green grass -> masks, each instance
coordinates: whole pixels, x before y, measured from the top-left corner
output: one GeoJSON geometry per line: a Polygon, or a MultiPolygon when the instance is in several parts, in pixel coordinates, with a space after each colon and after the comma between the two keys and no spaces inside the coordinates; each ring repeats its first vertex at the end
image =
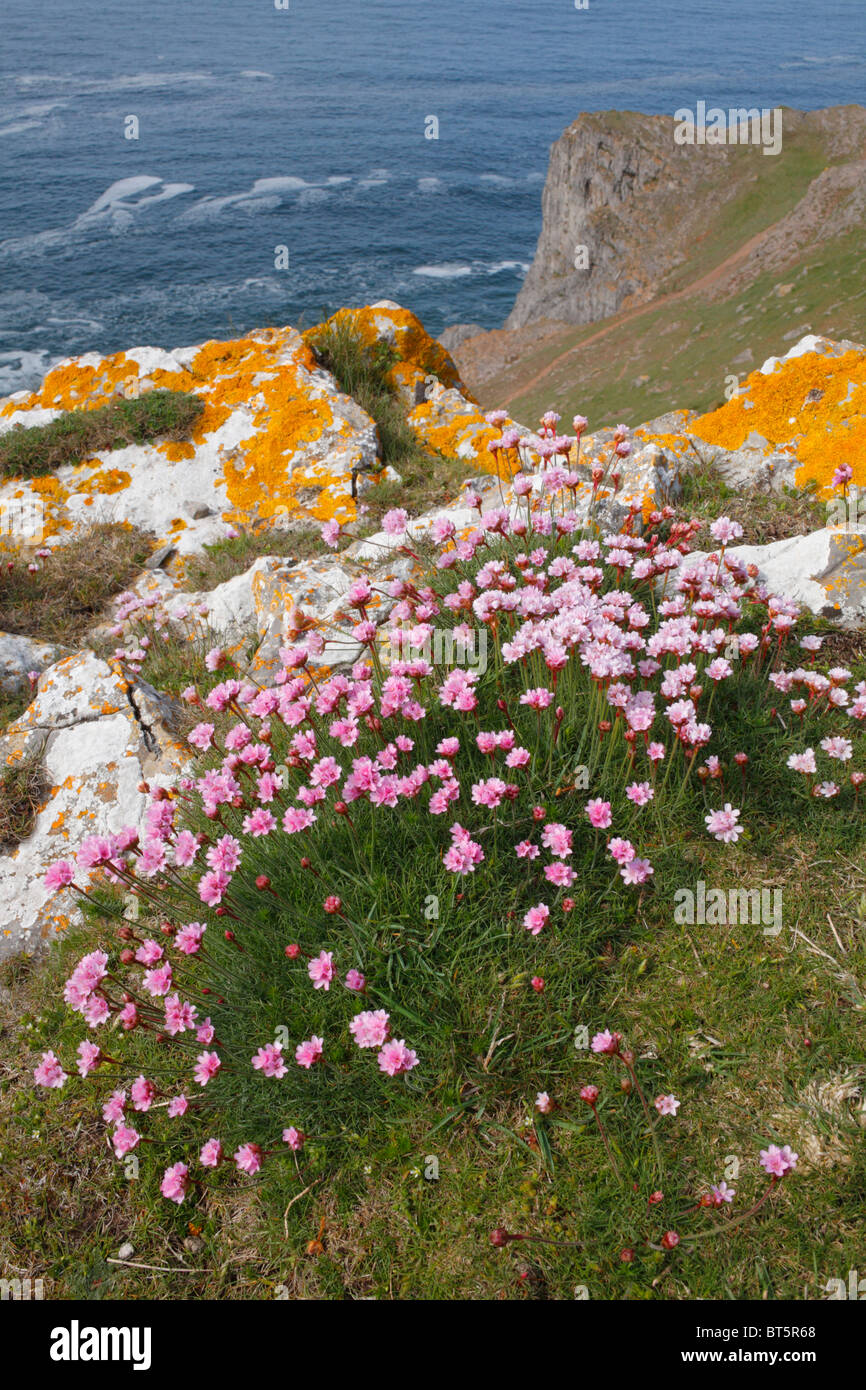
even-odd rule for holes
{"type": "Polygon", "coordinates": [[[322,365],[334,375],[340,390],[354,399],[376,423],[381,447],[382,468],[390,465],[401,475],[401,483],[383,481],[364,491],[360,509],[364,533],[377,530],[382,516],[390,507],[404,505],[409,497],[413,514],[419,514],[452,497],[467,473],[466,464],[426,448],[407,420],[408,407],[391,383],[388,373],[399,357],[387,342],[379,340],[372,346],[365,344],[346,317],[330,321],[309,337],[310,344],[322,365]]]}
{"type": "Polygon", "coordinates": [[[0,476],[37,476],[46,474],[63,465],[81,462],[96,453],[161,439],[182,440],[187,438],[205,405],[199,396],[189,393],[157,389],[132,399],[119,399],[99,408],[66,411],[45,425],[28,427],[18,426],[0,436],[0,476]]]}
{"type": "Polygon", "coordinates": [[[699,548],[711,550],[717,546],[709,530],[710,522],[724,513],[743,526],[743,537],[739,544],[762,545],[799,534],[806,534],[826,525],[826,503],[817,497],[817,489],[813,486],[801,490],[784,486],[780,491],[757,491],[753,489],[735,489],[728,486],[715,467],[696,457],[684,477],[681,506],[691,517],[700,518],[705,524],[695,540],[699,548]]]}
{"type": "Polygon", "coordinates": [[[288,565],[325,554],[325,547],[318,530],[301,529],[282,530],[265,526],[251,531],[242,531],[235,537],[227,538],[205,546],[202,555],[193,555],[187,560],[184,571],[184,587],[196,591],[208,591],[246,571],[260,556],[276,556],[284,558],[288,565]]]}

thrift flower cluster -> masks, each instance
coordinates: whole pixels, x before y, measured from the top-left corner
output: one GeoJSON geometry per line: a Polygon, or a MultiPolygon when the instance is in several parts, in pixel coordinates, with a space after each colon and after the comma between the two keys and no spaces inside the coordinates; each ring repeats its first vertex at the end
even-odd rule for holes
{"type": "MultiPolygon", "coordinates": [[[[294,1156],[307,1139],[293,1110],[279,1134],[245,1133],[241,1109],[221,1136],[207,1131],[228,1078],[243,1070],[260,1086],[288,1085],[345,1066],[346,1055],[386,1085],[423,1067],[423,1054],[396,1033],[379,977],[352,945],[371,913],[362,909],[358,881],[370,876],[359,826],[386,837],[398,820],[417,828],[417,881],[441,875],[452,902],[480,882],[496,899],[499,882],[519,868],[521,902],[507,896],[508,916],[523,933],[528,957],[541,934],[567,930],[584,854],[596,856],[613,894],[658,892],[651,854],[665,816],[693,787],[709,836],[731,847],[748,828],[742,794],[714,792],[726,773],[713,743],[712,705],[747,673],[774,705],[788,697],[803,749],[787,759],[793,776],[809,778],[810,795],[843,799],[828,770],[848,768],[866,711],[866,690],[845,670],[816,671],[820,638],[796,638],[797,606],[770,593],[726,551],[741,529],[724,516],[712,525],[717,552],[700,559],[689,553],[700,523],[679,520],[668,506],[643,516],[640,501],[622,507],[618,530],[605,524],[629,447],[625,426],[616,431],[608,466],[592,465],[590,513],[576,502],[587,472],[578,460],[583,417],[575,418],[576,436],[560,436],[552,413],[532,439],[539,467],[526,472],[520,441],[506,432],[497,446],[519,469],[501,506],[489,509],[469,487],[462,501],[477,517],[461,529],[447,513],[421,527],[437,551],[432,573],[417,556],[419,528],[398,508],[383,522],[405,562],[403,579],[356,579],[345,596],[348,629],[363,653],[349,668],[332,673],[315,665],[325,641],[314,628],[283,648],[274,684],[262,687],[214,646],[206,665],[220,679],[206,695],[190,686],[184,696],[201,717],[188,738],[197,764],[172,790],[153,788],[144,826],[86,839],[74,861],[52,864],[46,885],[86,896],[99,878],[131,895],[137,909],[105,947],[83,956],[65,985],[65,999],[87,1030],[75,1064],[81,1080],[106,1077],[112,1090],[103,1112],[118,1157],[139,1146],[144,1114],[159,1140],[177,1140],[185,1153],[165,1171],[161,1191],[175,1203],[220,1163],[254,1175],[272,1155],[294,1156]],[[226,1010],[241,1010],[253,981],[248,961],[264,930],[281,953],[279,987],[291,1001],[295,1035],[273,1039],[256,1032],[254,1009],[243,1048],[221,1039],[226,1010]],[[304,925],[305,942],[279,940],[286,905],[275,876],[312,874],[321,890],[319,915],[304,925]],[[185,1072],[170,1092],[164,1079],[129,1074],[124,1041],[146,1034],[185,1072]],[[487,671],[436,662],[432,641],[443,629],[463,644],[484,631],[491,657],[487,671]],[[363,1004],[337,1036],[303,1027],[304,1012],[326,996],[363,1004]],[[316,845],[339,824],[358,862],[334,863],[316,845]],[[782,658],[797,641],[806,665],[787,669],[782,658]]],[[[62,1089],[70,1070],[51,1051],[35,1069],[38,1084],[62,1089]]],[[[147,660],[147,636],[116,654],[134,671],[147,660]]],[[[143,606],[125,595],[116,631],[143,606]]],[[[675,1114],[678,1100],[662,1095],[658,1113],[675,1114]]],[[[863,773],[848,774],[855,800],[863,773]]],[[[745,754],[735,757],[745,791],[745,754]]],[[[168,621],[151,605],[158,632],[168,621]]]]}

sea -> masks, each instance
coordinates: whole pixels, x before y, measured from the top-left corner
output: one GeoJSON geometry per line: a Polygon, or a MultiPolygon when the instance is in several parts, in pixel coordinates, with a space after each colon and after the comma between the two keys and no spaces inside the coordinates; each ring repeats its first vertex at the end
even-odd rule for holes
{"type": "Polygon", "coordinates": [[[75,4],[4,0],[0,54],[0,394],[33,386],[52,363],[68,355],[148,344],[170,348],[274,324],[311,324],[340,306],[390,298],[414,310],[434,335],[453,322],[502,325],[532,258],[541,223],[541,198],[550,145],[582,111],[619,109],[668,114],[703,99],[710,105],[811,108],[866,100],[866,0],[344,0],[75,0],[75,4]]]}

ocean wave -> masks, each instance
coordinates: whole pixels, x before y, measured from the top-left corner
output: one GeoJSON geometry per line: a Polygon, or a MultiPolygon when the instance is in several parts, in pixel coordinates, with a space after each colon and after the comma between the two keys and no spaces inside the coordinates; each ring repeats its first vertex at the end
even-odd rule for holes
{"type": "Polygon", "coordinates": [[[519,272],[522,278],[528,271],[530,264],[517,260],[503,260],[494,262],[474,261],[470,263],[445,263],[419,266],[413,269],[412,274],[431,278],[446,279],[462,278],[473,275],[496,275],[506,272],[519,272]]]}
{"type": "Polygon", "coordinates": [[[37,74],[19,74],[12,78],[17,88],[25,92],[43,86],[65,91],[71,95],[93,95],[132,91],[143,91],[212,83],[217,80],[212,72],[150,73],[146,72],[107,78],[83,78],[69,75],[37,74]]]}
{"type": "Polygon", "coordinates": [[[413,269],[412,274],[418,276],[440,279],[453,279],[473,275],[473,266],[461,263],[444,263],[437,265],[423,265],[413,269]]]}
{"type": "Polygon", "coordinates": [[[432,193],[436,194],[446,191],[446,186],[443,180],[434,176],[429,176],[418,179],[417,184],[418,191],[422,193],[432,193]]]}
{"type": "Polygon", "coordinates": [[[89,236],[100,230],[113,234],[121,233],[132,226],[142,211],[194,191],[194,185],[182,183],[166,183],[156,175],[138,175],[115,181],[82,213],[67,227],[50,229],[27,236],[7,239],[0,243],[0,256],[7,258],[16,256],[40,254],[54,247],[65,246],[83,235],[89,236]]]}

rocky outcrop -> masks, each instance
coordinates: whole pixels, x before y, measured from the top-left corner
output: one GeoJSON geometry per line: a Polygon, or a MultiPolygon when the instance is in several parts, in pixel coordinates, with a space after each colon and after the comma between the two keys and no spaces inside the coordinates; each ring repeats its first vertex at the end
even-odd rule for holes
{"type": "MultiPolygon", "coordinates": [[[[320,366],[307,340],[292,327],[259,330],[243,338],[176,349],[141,347],[103,357],[91,354],[57,364],[35,392],[20,392],[0,403],[0,431],[47,422],[66,410],[95,408],[119,394],[137,395],[157,387],[192,392],[205,404],[188,441],[132,445],[57,469],[51,476],[7,481],[0,485],[0,505],[43,510],[42,544],[64,539],[86,522],[127,521],[184,555],[225,537],[227,526],[285,526],[334,520],[347,524],[357,516],[352,476],[376,474],[383,468],[376,425],[356,401],[340,392],[333,377],[320,366]]],[[[437,402],[436,426],[459,414],[457,443],[478,435],[478,450],[466,449],[460,457],[481,455],[490,431],[462,384],[452,359],[409,311],[385,300],[364,310],[347,311],[366,342],[386,341],[394,351],[392,382],[405,399],[407,412],[426,399],[437,402]]],[[[416,426],[425,435],[423,417],[416,426]]]]}
{"type": "Polygon", "coordinates": [[[33,951],[44,940],[66,929],[77,908],[71,894],[53,895],[44,887],[44,874],[52,862],[65,858],[89,835],[106,835],[141,820],[149,800],[138,788],[144,776],[154,784],[170,784],[184,767],[188,754],[171,735],[172,702],[143,681],[132,683],[119,670],[85,650],[49,668],[40,677],[34,702],[0,737],[0,767],[12,765],[29,755],[41,758],[49,788],[28,839],[0,859],[0,958],[22,950],[33,951]]]}
{"type": "MultiPolygon", "coordinates": [[[[553,145],[542,199],[543,225],[534,259],[505,327],[513,330],[544,318],[578,324],[594,322],[657,297],[676,268],[693,259],[716,236],[719,246],[718,263],[736,249],[725,226],[726,210],[747,194],[750,183],[768,174],[768,161],[757,144],[676,144],[674,116],[649,116],[628,112],[583,113],[553,145]]],[[[761,250],[765,263],[752,257],[738,267],[739,279],[751,279],[813,242],[817,225],[823,240],[863,224],[866,110],[854,106],[807,113],[784,110],[782,150],[771,161],[783,165],[790,151],[808,154],[805,144],[823,149],[828,164],[838,160],[853,161],[850,170],[817,170],[813,187],[805,183],[801,205],[779,204],[780,236],[762,237],[765,228],[755,225],[754,251],[761,250]]],[[[792,189],[803,175],[792,167],[792,189]]]]}

